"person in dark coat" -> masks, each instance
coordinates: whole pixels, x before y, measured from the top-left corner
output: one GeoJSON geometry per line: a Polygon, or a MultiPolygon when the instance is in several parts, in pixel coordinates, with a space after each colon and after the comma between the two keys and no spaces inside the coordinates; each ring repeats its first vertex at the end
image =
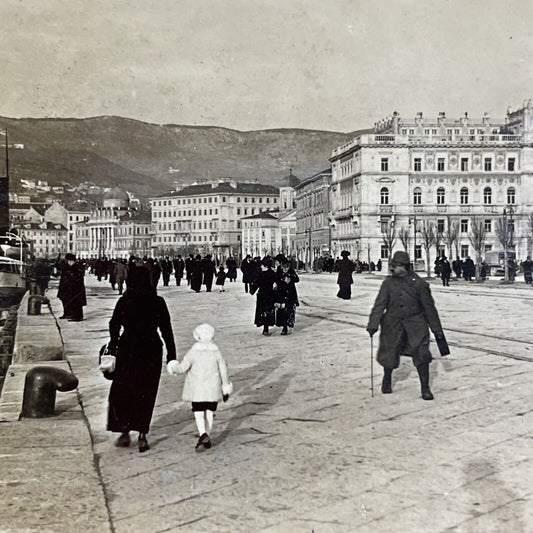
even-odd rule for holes
{"type": "Polygon", "coordinates": [[[216,280],[215,284],[220,287],[219,288],[219,292],[225,292],[224,286],[227,275],[225,271],[223,266],[220,266],[216,276],[216,280]]]}
{"type": "Polygon", "coordinates": [[[250,287],[251,296],[257,292],[254,324],[259,327],[263,326],[263,335],[270,335],[269,330],[269,326],[274,326],[275,322],[274,303],[275,303],[274,290],[273,286],[276,281],[276,274],[273,270],[274,261],[270,258],[266,257],[261,262],[259,274],[250,287]]]}
{"type": "Polygon", "coordinates": [[[338,261],[338,274],[337,283],[339,286],[339,290],[336,296],[346,300],[351,298],[351,286],[353,282],[352,274],[355,269],[354,263],[348,258],[350,254],[348,251],[341,251],[342,260],[338,261]]]}
{"type": "Polygon", "coordinates": [[[116,263],[114,269],[114,274],[116,282],[118,285],[119,295],[122,295],[124,282],[127,280],[128,274],[128,269],[126,265],[126,261],[123,259],[119,259],[116,263]]]}
{"type": "Polygon", "coordinates": [[[198,255],[193,259],[191,260],[189,274],[190,272],[190,285],[191,289],[198,293],[201,289],[202,281],[202,260],[200,255],[198,255]]]}
{"type": "Polygon", "coordinates": [[[110,284],[113,290],[115,290],[116,283],[115,268],[116,264],[116,260],[114,260],[110,259],[107,266],[109,279],[110,284]]]}
{"type": "MultiPolygon", "coordinates": [[[[522,266],[524,275],[524,279],[526,284],[532,284],[533,275],[532,277],[533,269],[533,263],[530,256],[527,256],[526,260],[522,262],[522,266]]],[[[37,273],[37,268],[36,271],[37,273]]]]}
{"type": "Polygon", "coordinates": [[[202,266],[203,282],[206,286],[206,292],[211,292],[212,286],[213,281],[216,270],[215,264],[210,255],[208,253],[202,260],[202,266]]]}
{"type": "Polygon", "coordinates": [[[82,264],[76,261],[76,257],[72,253],[67,253],[65,257],[65,262],[62,268],[57,297],[62,301],[64,311],[61,319],[67,319],[70,321],[83,321],[83,308],[87,303],[84,282],[84,268],[82,264]]]}
{"type": "Polygon", "coordinates": [[[168,287],[170,278],[173,268],[172,263],[170,260],[168,256],[161,262],[161,268],[163,279],[163,285],[168,287]]]}
{"type": "Polygon", "coordinates": [[[35,279],[39,289],[41,295],[44,295],[48,287],[49,282],[51,275],[51,270],[45,258],[39,258],[36,263],[35,268],[35,279]]]}
{"type": "Polygon", "coordinates": [[[290,263],[287,259],[282,263],[280,272],[278,272],[274,288],[275,289],[276,325],[282,327],[281,335],[288,335],[288,327],[293,328],[295,324],[295,318],[296,308],[299,304],[297,292],[295,284],[299,282],[299,276],[291,267],[290,263]]]}
{"type": "Polygon", "coordinates": [[[165,344],[167,353],[167,362],[176,359],[176,351],[170,316],[164,299],[158,296],[152,284],[148,270],[142,267],[136,267],[129,275],[129,287],[123,296],[118,300],[109,324],[110,335],[109,352],[116,354],[116,363],[109,395],[109,403],[107,427],[109,431],[122,433],[114,444],[125,447],[130,445],[129,431],[139,431],[138,445],[140,453],[148,450],[149,446],[146,437],[149,430],[159,384],[162,364],[162,343],[158,333],[159,328],[165,344]]]}
{"type": "Polygon", "coordinates": [[[445,257],[444,254],[440,260],[440,273],[442,281],[443,286],[449,286],[449,282],[451,274],[451,266],[446,256],[445,257]]]}
{"type": "Polygon", "coordinates": [[[467,281],[472,281],[472,279],[475,275],[475,265],[472,259],[468,256],[467,256],[463,264],[462,271],[463,269],[463,276],[466,282],[467,281]]]}
{"type": "Polygon", "coordinates": [[[183,275],[185,264],[180,254],[178,257],[173,260],[173,265],[176,282],[176,286],[180,286],[183,275]]]}
{"type": "Polygon", "coordinates": [[[151,275],[152,284],[154,288],[157,288],[159,281],[161,277],[161,273],[162,271],[160,262],[156,259],[154,259],[150,258],[149,260],[152,266],[151,275]]]}
{"type": "Polygon", "coordinates": [[[235,282],[237,278],[237,263],[236,261],[233,257],[229,256],[226,262],[227,272],[227,277],[230,281],[231,282],[235,282]]]}
{"type": "Polygon", "coordinates": [[[462,274],[463,263],[461,259],[458,256],[452,263],[452,268],[455,274],[456,278],[460,278],[462,274]]]}
{"type": "Polygon", "coordinates": [[[420,378],[422,398],[426,400],[433,400],[433,395],[429,387],[429,364],[432,358],[429,348],[430,339],[428,325],[438,340],[444,339],[441,323],[428,284],[409,268],[410,260],[407,252],[397,251],[391,261],[392,275],[386,277],[382,284],[369,317],[367,330],[371,337],[381,326],[380,339],[377,360],[384,368],[384,375],[381,389],[383,394],[392,393],[392,371],[399,366],[401,354],[411,356],[420,378]]]}
{"type": "Polygon", "coordinates": [[[193,254],[189,254],[189,256],[185,261],[185,267],[187,283],[189,286],[191,282],[192,270],[192,264],[195,260],[193,254]]]}
{"type": "Polygon", "coordinates": [[[244,283],[245,292],[248,293],[250,288],[250,284],[252,284],[254,280],[256,269],[253,261],[250,255],[247,255],[241,264],[242,279],[243,285],[244,283]]]}

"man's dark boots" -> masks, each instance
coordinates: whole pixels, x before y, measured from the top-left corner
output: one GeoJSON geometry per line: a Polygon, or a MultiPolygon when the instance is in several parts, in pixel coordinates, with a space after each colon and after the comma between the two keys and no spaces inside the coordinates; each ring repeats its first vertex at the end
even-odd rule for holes
{"type": "Polygon", "coordinates": [[[384,374],[382,382],[381,390],[383,394],[388,394],[392,393],[392,368],[384,368],[384,374]]]}
{"type": "Polygon", "coordinates": [[[419,375],[421,386],[421,392],[423,400],[433,400],[434,398],[429,386],[429,363],[423,363],[416,367],[419,375]]]}

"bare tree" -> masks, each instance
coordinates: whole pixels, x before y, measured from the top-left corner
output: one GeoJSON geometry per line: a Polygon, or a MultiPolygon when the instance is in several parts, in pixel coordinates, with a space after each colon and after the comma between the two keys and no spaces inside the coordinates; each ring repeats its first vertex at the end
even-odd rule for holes
{"type": "Polygon", "coordinates": [[[481,273],[482,251],[483,253],[486,237],[486,232],[484,222],[483,220],[474,218],[471,222],[470,227],[470,231],[468,235],[471,244],[475,251],[476,255],[476,268],[475,273],[476,281],[480,281],[481,273]]]}
{"type": "Polygon", "coordinates": [[[403,227],[399,229],[398,236],[400,240],[405,251],[405,252],[409,253],[409,246],[411,238],[410,237],[410,233],[409,229],[405,229],[403,227]]]}
{"type": "Polygon", "coordinates": [[[513,247],[514,244],[513,239],[514,233],[514,229],[510,224],[508,218],[504,215],[503,217],[499,217],[496,221],[495,231],[499,241],[504,249],[504,259],[505,277],[505,281],[509,281],[509,266],[507,253],[508,249],[513,247]]]}
{"type": "Polygon", "coordinates": [[[530,213],[528,218],[527,221],[527,255],[531,257],[533,245],[533,213],[530,213]]]}
{"type": "Polygon", "coordinates": [[[450,260],[453,256],[453,249],[454,242],[456,245],[456,257],[460,256],[459,255],[458,246],[459,224],[458,220],[453,222],[448,219],[448,226],[447,231],[444,232],[443,237],[444,241],[448,247],[449,254],[450,260]]]}
{"type": "Polygon", "coordinates": [[[392,250],[397,239],[396,234],[396,229],[391,223],[386,224],[384,228],[382,225],[382,240],[388,251],[388,257],[391,258],[392,254],[392,250]]]}
{"type": "Polygon", "coordinates": [[[422,239],[422,245],[424,246],[426,253],[426,265],[427,277],[430,277],[431,273],[430,262],[430,250],[432,246],[436,244],[436,239],[435,226],[432,222],[425,220],[422,225],[420,232],[422,239]]]}

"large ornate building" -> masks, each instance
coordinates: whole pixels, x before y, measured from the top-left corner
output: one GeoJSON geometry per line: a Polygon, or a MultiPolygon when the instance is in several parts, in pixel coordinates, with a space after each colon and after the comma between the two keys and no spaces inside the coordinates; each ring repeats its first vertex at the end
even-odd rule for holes
{"type": "Polygon", "coordinates": [[[331,215],[333,226],[331,246],[349,250],[353,256],[365,260],[387,259],[391,250],[405,248],[421,262],[425,259],[424,238],[426,229],[433,228],[438,237],[431,251],[433,259],[438,248],[454,255],[473,256],[475,251],[470,238],[474,227],[481,222],[486,232],[483,250],[502,250],[497,230],[503,219],[513,234],[513,244],[508,248],[515,249],[518,258],[524,259],[531,249],[531,230],[529,219],[533,209],[533,108],[531,100],[515,111],[509,111],[504,120],[494,120],[485,115],[481,120],[465,116],[451,120],[442,113],[435,119],[427,119],[420,113],[412,120],[404,120],[396,113],[389,119],[376,124],[373,133],[361,135],[332,151],[331,215]],[[457,240],[450,239],[457,228],[457,240]]]}
{"type": "Polygon", "coordinates": [[[179,189],[167,195],[151,198],[152,214],[152,222],[154,230],[153,247],[156,255],[190,252],[205,254],[209,253],[221,259],[231,256],[238,257],[241,252],[241,218],[278,208],[279,202],[279,191],[276,187],[259,183],[239,182],[229,178],[222,178],[216,181],[199,180],[192,184],[179,189]]]}
{"type": "Polygon", "coordinates": [[[327,253],[335,254],[338,250],[331,248],[331,228],[329,223],[330,201],[329,195],[331,178],[331,169],[326,169],[304,180],[295,187],[296,217],[296,234],[295,243],[298,259],[309,265],[313,264],[313,260],[327,253]]]}

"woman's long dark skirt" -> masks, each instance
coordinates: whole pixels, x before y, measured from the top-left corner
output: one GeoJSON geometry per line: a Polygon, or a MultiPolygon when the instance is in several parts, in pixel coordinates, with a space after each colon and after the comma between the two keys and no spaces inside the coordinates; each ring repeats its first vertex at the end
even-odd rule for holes
{"type": "Polygon", "coordinates": [[[351,299],[351,284],[339,284],[339,290],[336,296],[342,299],[351,299]]]}
{"type": "Polygon", "coordinates": [[[122,378],[115,378],[111,386],[109,397],[108,419],[107,430],[115,432],[121,432],[136,431],[148,434],[157,394],[161,373],[161,357],[157,366],[153,360],[143,365],[138,362],[134,373],[126,371],[122,378]]]}

